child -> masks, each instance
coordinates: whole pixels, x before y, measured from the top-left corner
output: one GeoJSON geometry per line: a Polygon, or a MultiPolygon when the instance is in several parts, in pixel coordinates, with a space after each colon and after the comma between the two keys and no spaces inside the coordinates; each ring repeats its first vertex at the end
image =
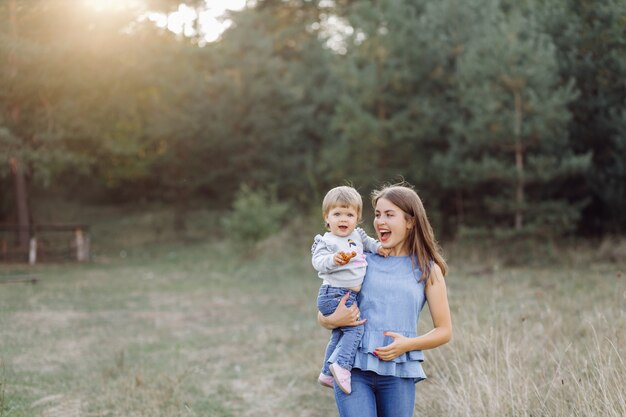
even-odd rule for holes
{"type": "MultiPolygon", "coordinates": [[[[362,209],[362,197],[353,187],[341,186],[332,189],[327,193],[323,201],[323,216],[329,232],[315,237],[312,249],[312,263],[323,283],[319,291],[317,303],[319,311],[325,316],[334,312],[343,296],[350,293],[345,306],[349,307],[354,303],[364,278],[367,262],[363,251],[374,252],[384,256],[386,252],[376,240],[367,236],[365,232],[356,226],[361,219],[362,209]]],[[[318,378],[319,384],[333,388],[333,378],[341,390],[347,394],[351,393],[351,370],[357,348],[363,335],[363,325],[351,327],[344,327],[333,330],[327,347],[322,370],[318,378]],[[336,362],[329,365],[329,359],[339,344],[336,362]]]]}

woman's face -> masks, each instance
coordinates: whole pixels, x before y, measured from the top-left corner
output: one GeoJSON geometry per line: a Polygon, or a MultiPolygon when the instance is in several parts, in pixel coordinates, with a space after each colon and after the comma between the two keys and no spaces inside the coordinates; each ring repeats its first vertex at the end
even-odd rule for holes
{"type": "Polygon", "coordinates": [[[376,204],[375,211],[375,218],[373,224],[379,240],[384,248],[391,249],[390,255],[395,256],[408,255],[409,252],[406,243],[408,237],[408,233],[412,226],[412,222],[407,221],[405,212],[385,198],[379,198],[376,204]]]}

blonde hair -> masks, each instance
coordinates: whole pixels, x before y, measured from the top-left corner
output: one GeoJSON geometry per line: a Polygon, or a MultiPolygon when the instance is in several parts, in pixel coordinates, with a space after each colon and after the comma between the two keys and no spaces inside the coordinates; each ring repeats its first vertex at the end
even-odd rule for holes
{"type": "Polygon", "coordinates": [[[325,218],[332,209],[337,207],[352,208],[356,209],[358,221],[361,221],[362,213],[362,198],[358,191],[352,187],[348,186],[338,186],[328,191],[323,200],[322,207],[323,218],[325,218]]]}
{"type": "Polygon", "coordinates": [[[412,262],[416,259],[422,274],[421,280],[426,280],[430,278],[433,262],[439,266],[444,276],[447,274],[448,268],[446,263],[441,253],[441,249],[434,237],[434,233],[430,224],[420,197],[407,182],[385,186],[379,190],[374,190],[371,195],[374,209],[379,198],[383,198],[389,201],[401,209],[404,213],[407,221],[413,221],[413,226],[408,233],[407,243],[412,262]]]}

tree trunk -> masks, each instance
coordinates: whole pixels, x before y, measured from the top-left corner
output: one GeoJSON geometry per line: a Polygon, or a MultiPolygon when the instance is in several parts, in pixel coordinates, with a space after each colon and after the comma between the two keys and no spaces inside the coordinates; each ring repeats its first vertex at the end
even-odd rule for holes
{"type": "MultiPolygon", "coordinates": [[[[9,162],[14,179],[15,188],[16,210],[17,221],[19,228],[17,234],[17,240],[20,247],[28,248],[30,241],[30,213],[26,177],[23,163],[18,157],[11,157],[9,162]]],[[[18,42],[17,7],[16,0],[11,0],[9,4],[9,13],[10,31],[15,45],[10,50],[8,58],[9,77],[14,80],[18,77],[17,46],[18,42]]],[[[9,102],[10,113],[13,122],[16,126],[20,117],[20,104],[11,100],[9,102]]]]}
{"type": "Polygon", "coordinates": [[[524,203],[525,199],[524,190],[524,172],[523,149],[521,141],[522,106],[521,95],[519,91],[514,91],[515,105],[515,122],[514,126],[515,148],[516,172],[516,185],[515,200],[516,204],[515,213],[515,231],[522,231],[524,220],[524,203]]]}
{"type": "Polygon", "coordinates": [[[24,248],[28,247],[30,239],[30,225],[27,188],[25,174],[21,162],[15,158],[11,158],[10,161],[11,170],[14,178],[17,221],[19,229],[18,228],[17,238],[19,246],[24,248]]]}

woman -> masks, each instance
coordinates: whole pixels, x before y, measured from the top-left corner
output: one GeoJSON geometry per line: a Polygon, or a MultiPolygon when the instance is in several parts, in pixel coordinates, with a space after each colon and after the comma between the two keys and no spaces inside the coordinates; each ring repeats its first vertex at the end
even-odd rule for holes
{"type": "Polygon", "coordinates": [[[346,295],[334,313],[324,316],[318,313],[318,321],[327,329],[364,324],[364,334],[355,359],[351,379],[352,392],[348,396],[335,385],[335,399],[341,417],[409,417],[413,415],[415,399],[415,383],[426,377],[421,366],[424,349],[432,349],[448,342],[452,334],[451,319],[444,277],[447,271],[447,266],[437,245],[422,203],[416,192],[406,184],[385,187],[371,193],[375,212],[374,227],[383,248],[390,250],[387,258],[374,254],[368,254],[368,267],[359,298],[359,306],[345,307],[346,295]],[[424,335],[417,336],[418,319],[425,302],[428,302],[434,328],[424,335]]]}

